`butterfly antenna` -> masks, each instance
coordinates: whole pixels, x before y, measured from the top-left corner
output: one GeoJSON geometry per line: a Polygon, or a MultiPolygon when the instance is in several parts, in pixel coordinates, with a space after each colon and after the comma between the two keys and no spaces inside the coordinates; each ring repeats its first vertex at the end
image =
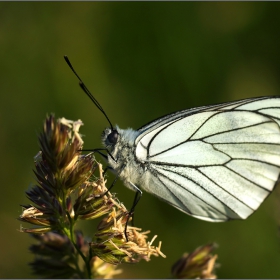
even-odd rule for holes
{"type": "Polygon", "coordinates": [[[79,84],[82,89],[92,101],[96,106],[103,114],[108,121],[110,125],[112,130],[113,130],[113,127],[111,122],[107,115],[100,104],[96,99],[91,93],[86,86],[82,80],[74,69],[68,57],[65,54],[64,58],[66,62],[72,71],[76,76],[79,80],[79,84]]]}

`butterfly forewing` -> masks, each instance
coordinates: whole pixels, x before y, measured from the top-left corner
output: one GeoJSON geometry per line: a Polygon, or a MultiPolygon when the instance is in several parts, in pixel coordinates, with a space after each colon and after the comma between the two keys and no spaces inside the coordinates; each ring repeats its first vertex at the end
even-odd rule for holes
{"type": "Polygon", "coordinates": [[[263,97],[261,98],[249,99],[206,107],[196,108],[175,113],[157,120],[140,129],[140,134],[135,141],[136,146],[135,153],[137,160],[148,165],[149,179],[149,185],[143,188],[166,201],[182,211],[201,219],[212,221],[222,221],[230,219],[245,219],[255,211],[272,190],[278,181],[280,169],[280,97],[263,97]]]}

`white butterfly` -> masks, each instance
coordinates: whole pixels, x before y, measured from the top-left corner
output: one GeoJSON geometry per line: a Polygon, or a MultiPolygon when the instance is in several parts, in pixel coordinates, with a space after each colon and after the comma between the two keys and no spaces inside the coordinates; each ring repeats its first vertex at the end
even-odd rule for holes
{"type": "Polygon", "coordinates": [[[280,97],[261,97],[211,106],[207,106],[181,111],[158,119],[135,131],[131,129],[110,128],[106,129],[103,135],[103,142],[113,156],[108,158],[108,163],[128,187],[137,191],[137,187],[151,193],[182,211],[196,218],[214,222],[219,222],[231,219],[245,219],[255,211],[270,193],[278,182],[280,170],[280,97]]]}
{"type": "MultiPolygon", "coordinates": [[[[127,187],[142,194],[141,189],[149,192],[184,212],[196,218],[213,222],[220,222],[232,219],[245,219],[255,211],[270,193],[278,182],[280,170],[280,97],[265,97],[248,99],[227,103],[190,109],[177,112],[155,120],[136,131],[131,129],[122,130],[118,126],[114,128],[100,105],[87,89],[66,58],[68,64],[80,80],[80,85],[109,121],[111,127],[103,132],[102,141],[109,153],[107,159],[109,164],[114,171],[123,181],[127,187]]],[[[136,195],[133,210],[140,197],[136,195]]]]}

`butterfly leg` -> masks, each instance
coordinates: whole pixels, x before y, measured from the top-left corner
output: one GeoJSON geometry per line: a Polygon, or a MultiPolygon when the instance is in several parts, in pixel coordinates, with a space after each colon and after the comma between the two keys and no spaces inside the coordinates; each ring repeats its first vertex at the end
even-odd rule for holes
{"type": "Polygon", "coordinates": [[[108,160],[108,156],[101,152],[102,151],[106,151],[111,158],[115,161],[116,161],[115,159],[108,150],[109,149],[103,148],[99,148],[95,149],[89,149],[91,150],[86,149],[78,150],[83,152],[87,151],[96,152],[100,155],[105,159],[108,160]]]}
{"type": "Polygon", "coordinates": [[[142,192],[137,186],[130,182],[130,183],[133,187],[136,192],[135,195],[132,207],[130,210],[128,214],[128,217],[126,222],[125,229],[124,233],[127,241],[128,241],[127,231],[128,223],[131,216],[132,218],[132,226],[134,223],[134,211],[136,206],[140,200],[142,196],[142,192]]]}
{"type": "Polygon", "coordinates": [[[107,170],[113,170],[112,167],[108,166],[106,166],[105,169],[102,174],[104,176],[106,174],[107,170]]]}
{"type": "Polygon", "coordinates": [[[117,175],[112,183],[105,193],[102,195],[106,195],[112,188],[115,184],[119,177],[119,175],[117,175]]]}

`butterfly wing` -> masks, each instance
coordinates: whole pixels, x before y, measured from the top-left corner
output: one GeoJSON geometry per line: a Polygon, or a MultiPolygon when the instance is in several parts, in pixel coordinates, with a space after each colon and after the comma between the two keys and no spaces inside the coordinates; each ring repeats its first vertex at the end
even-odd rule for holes
{"type": "Polygon", "coordinates": [[[198,218],[210,221],[223,221],[231,219],[245,219],[255,211],[274,188],[279,178],[280,166],[280,97],[263,97],[210,106],[206,106],[178,112],[154,121],[140,129],[141,134],[135,140],[136,148],[135,152],[136,158],[147,166],[147,177],[146,184],[143,188],[169,203],[184,212],[198,218]]]}

